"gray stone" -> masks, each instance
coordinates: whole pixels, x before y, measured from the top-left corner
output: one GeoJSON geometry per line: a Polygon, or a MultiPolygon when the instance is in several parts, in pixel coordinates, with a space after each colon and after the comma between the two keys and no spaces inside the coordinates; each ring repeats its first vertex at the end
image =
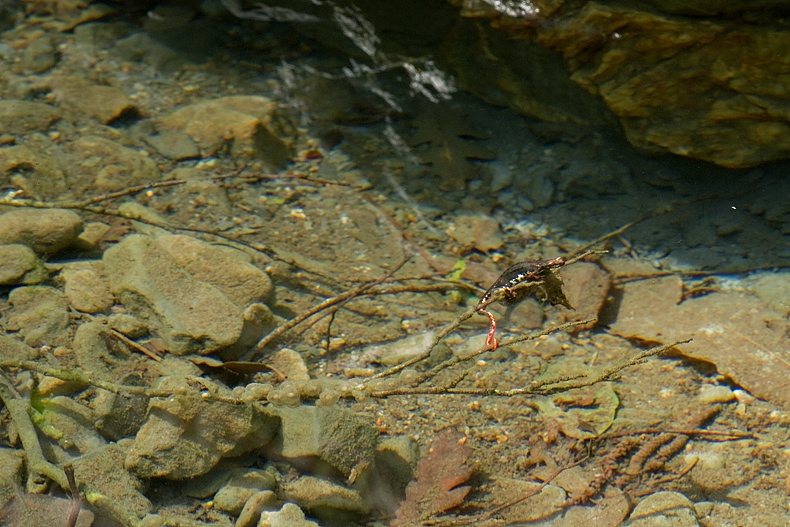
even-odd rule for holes
{"type": "Polygon", "coordinates": [[[89,136],[80,138],[69,144],[69,151],[75,159],[73,164],[82,174],[74,174],[81,176],[85,174],[95,177],[95,190],[102,191],[115,191],[134,185],[161,180],[161,175],[157,166],[145,151],[133,149],[119,145],[118,142],[96,136],[89,136]]]}
{"type": "Polygon", "coordinates": [[[22,342],[12,337],[5,335],[0,335],[0,356],[8,360],[31,360],[36,358],[37,354],[36,350],[22,342]]]}
{"type": "Polygon", "coordinates": [[[370,508],[357,490],[351,489],[325,479],[311,476],[303,476],[281,485],[281,494],[284,500],[296,502],[302,509],[307,510],[318,516],[332,516],[333,511],[342,511],[357,514],[365,514],[369,512],[370,508]]]}
{"type": "Polygon", "coordinates": [[[379,447],[375,461],[370,470],[363,471],[358,480],[354,482],[353,487],[361,490],[374,508],[384,511],[391,510],[402,498],[403,490],[414,477],[413,468],[417,466],[420,458],[419,443],[409,436],[401,435],[384,439],[379,447]]]}
{"type": "Polygon", "coordinates": [[[103,258],[106,270],[113,292],[128,309],[139,318],[147,320],[152,331],[163,340],[168,351],[178,354],[194,352],[205,354],[233,345],[241,336],[243,325],[243,312],[215,287],[196,278],[181,266],[163,247],[162,242],[156,243],[146,236],[132,235],[106,251],[103,258]]]}
{"type": "Polygon", "coordinates": [[[20,244],[27,245],[39,254],[53,254],[68,247],[75,241],[82,230],[83,223],[80,217],[72,211],[60,209],[18,209],[7,212],[0,217],[0,244],[20,244]]]}
{"type": "Polygon", "coordinates": [[[51,34],[44,34],[40,37],[35,39],[26,46],[22,58],[22,65],[25,70],[29,72],[38,74],[43,73],[55,66],[57,62],[59,54],[57,48],[57,43],[51,34]]]}
{"type": "Polygon", "coordinates": [[[263,511],[269,509],[274,509],[278,501],[276,494],[270,490],[265,490],[254,495],[248,499],[239,515],[234,527],[256,527],[263,511]]]}
{"type": "Polygon", "coordinates": [[[367,416],[338,407],[319,407],[302,405],[294,407],[277,407],[273,409],[282,420],[281,430],[271,447],[273,454],[303,465],[308,465],[314,473],[335,470],[347,477],[354,471],[372,462],[376,454],[379,433],[371,419],[367,416]]]}
{"type": "MultiPolygon", "coordinates": [[[[165,379],[158,388],[176,393],[187,392],[164,399],[156,398],[151,400],[147,419],[135,438],[134,443],[125,460],[125,466],[141,478],[159,477],[176,480],[191,478],[206,473],[223,458],[238,456],[268,443],[276,432],[278,421],[268,410],[257,404],[233,404],[203,398],[188,378],[178,377],[165,379]]],[[[211,384],[204,378],[200,383],[221,396],[230,397],[230,391],[211,384]]]]}
{"type": "Polygon", "coordinates": [[[243,328],[242,333],[237,343],[232,346],[219,351],[218,354],[223,360],[235,360],[242,356],[253,346],[259,341],[261,337],[276,328],[279,323],[277,318],[265,304],[257,303],[252,303],[244,310],[243,317],[243,328]]]}
{"type": "MultiPolygon", "coordinates": [[[[95,427],[105,437],[111,440],[116,441],[122,438],[135,436],[146,419],[149,399],[141,395],[121,395],[105,391],[100,389],[94,402],[95,414],[95,427]]],[[[122,384],[129,386],[141,386],[145,384],[140,373],[132,373],[122,379],[122,384]]]]}
{"type": "Polygon", "coordinates": [[[306,519],[302,510],[296,505],[292,503],[285,503],[279,511],[266,511],[262,512],[258,525],[258,527],[321,527],[317,523],[306,519]]]}
{"type": "Polygon", "coordinates": [[[164,250],[182,267],[197,279],[210,284],[217,288],[240,308],[244,308],[255,302],[271,303],[273,292],[273,286],[271,280],[265,272],[252,264],[252,258],[240,250],[225,246],[210,244],[189,236],[180,235],[158,237],[155,243],[164,250]]]}
{"type": "Polygon", "coordinates": [[[750,282],[750,290],[763,302],[769,307],[786,318],[790,313],[790,275],[786,272],[780,272],[772,271],[756,273],[748,278],[746,282],[750,282]]]}
{"type": "Polygon", "coordinates": [[[113,329],[132,339],[141,338],[149,333],[149,329],[146,323],[131,315],[123,313],[112,314],[107,318],[108,326],[113,329]]]}
{"type": "Polygon", "coordinates": [[[94,427],[94,414],[90,409],[68,397],[62,396],[50,397],[43,403],[41,411],[41,424],[46,424],[46,429],[50,430],[49,436],[58,441],[59,446],[65,450],[73,449],[83,455],[105,446],[106,442],[96,431],[94,427]]]}
{"type": "Polygon", "coordinates": [[[60,275],[66,281],[65,294],[71,306],[76,310],[88,313],[99,313],[107,310],[113,305],[114,300],[108,284],[95,270],[86,268],[82,269],[70,269],[64,268],[60,275]]]}
{"type": "MultiPolygon", "coordinates": [[[[72,461],[76,480],[85,486],[85,493],[101,493],[107,500],[113,504],[109,512],[130,514],[140,519],[153,510],[150,502],[142,493],[144,486],[143,482],[123,468],[126,452],[125,443],[113,443],[77,458],[72,461]]],[[[127,525],[123,520],[117,523],[127,525]]],[[[101,507],[106,513],[108,508],[101,507]]],[[[115,518],[116,522],[122,518],[115,518]]]]}
{"type": "Polygon", "coordinates": [[[80,78],[71,77],[59,80],[57,84],[53,86],[53,94],[58,105],[65,111],[69,111],[75,114],[89,116],[105,124],[110,123],[114,120],[125,115],[133,115],[137,113],[137,109],[124,91],[116,87],[103,85],[91,84],[80,78]]]}
{"type": "Polygon", "coordinates": [[[45,103],[19,100],[0,100],[0,129],[3,133],[16,134],[22,134],[34,131],[44,132],[48,130],[51,124],[55,121],[60,118],[60,112],[54,107],[45,103]]]}
{"type": "Polygon", "coordinates": [[[120,59],[136,62],[142,62],[160,71],[176,71],[181,68],[186,61],[176,52],[155,40],[145,32],[136,32],[123,39],[118,40],[114,48],[120,59]]]}
{"type": "Polygon", "coordinates": [[[26,344],[34,347],[44,345],[57,346],[69,343],[69,337],[66,330],[69,322],[68,304],[63,293],[54,288],[45,286],[24,286],[13,289],[9,295],[9,302],[13,308],[8,318],[7,329],[14,331],[20,331],[26,344]]]}
{"type": "Polygon", "coordinates": [[[79,325],[74,335],[72,348],[77,364],[95,378],[109,381],[114,380],[109,366],[116,361],[108,347],[108,340],[106,336],[107,328],[97,320],[79,325]]]}
{"type": "Polygon", "coordinates": [[[275,126],[277,105],[268,99],[258,96],[236,95],[205,101],[185,106],[164,117],[161,122],[165,127],[186,133],[194,140],[204,154],[215,152],[230,143],[232,156],[255,157],[261,159],[272,169],[281,168],[291,155],[291,148],[280,138],[275,126]]]}
{"type": "Polygon", "coordinates": [[[100,244],[104,237],[111,229],[110,225],[100,222],[89,222],[84,225],[82,233],[78,237],[74,245],[75,249],[85,252],[93,252],[100,251],[100,244]]]}
{"type": "Polygon", "coordinates": [[[194,158],[200,156],[200,151],[198,147],[188,134],[180,131],[165,129],[156,134],[144,137],[144,141],[161,155],[172,160],[180,160],[194,158]]]}
{"type": "Polygon", "coordinates": [[[236,516],[240,514],[244,507],[246,502],[253,496],[264,490],[275,490],[277,482],[273,474],[269,471],[258,469],[252,469],[236,475],[235,475],[218,491],[214,497],[213,502],[216,509],[224,511],[236,516]]]}
{"type": "Polygon", "coordinates": [[[0,245],[0,285],[34,284],[42,282],[48,278],[48,272],[44,267],[42,262],[29,246],[18,244],[9,244],[7,245],[0,245]]]}
{"type": "Polygon", "coordinates": [[[180,491],[183,495],[198,499],[208,499],[215,495],[231,478],[241,473],[245,470],[240,467],[237,460],[229,459],[223,459],[218,462],[210,471],[205,474],[190,479],[183,482],[180,487],[180,491]]]}
{"type": "Polygon", "coordinates": [[[62,198],[67,187],[64,173],[56,162],[45,152],[39,149],[35,150],[22,145],[17,145],[0,148],[0,177],[6,177],[14,185],[24,190],[26,194],[37,199],[51,199],[62,198]]]}
{"type": "Polygon", "coordinates": [[[637,504],[625,524],[626,527],[698,527],[698,523],[692,502],[681,493],[668,491],[663,491],[649,495],[637,504]]]}

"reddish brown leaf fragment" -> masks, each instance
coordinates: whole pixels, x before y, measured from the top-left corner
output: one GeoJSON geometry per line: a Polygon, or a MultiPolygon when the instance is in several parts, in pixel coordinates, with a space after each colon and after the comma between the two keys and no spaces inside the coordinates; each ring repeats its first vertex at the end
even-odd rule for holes
{"type": "Polygon", "coordinates": [[[437,515],[461,504],[470,490],[470,486],[459,486],[468,480],[473,470],[465,464],[472,451],[463,441],[464,435],[453,429],[446,429],[431,442],[428,454],[422,458],[419,464],[416,479],[409,483],[405,492],[405,499],[398,508],[395,519],[391,523],[391,527],[404,527],[412,525],[420,525],[423,518],[437,515]]]}

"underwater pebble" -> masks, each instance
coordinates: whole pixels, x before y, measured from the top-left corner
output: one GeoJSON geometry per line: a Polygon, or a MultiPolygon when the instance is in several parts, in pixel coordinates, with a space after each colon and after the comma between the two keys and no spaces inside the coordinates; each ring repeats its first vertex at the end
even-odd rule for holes
{"type": "MultiPolygon", "coordinates": [[[[141,478],[159,477],[174,480],[186,479],[205,474],[224,457],[235,457],[267,444],[277,431],[279,422],[269,409],[260,405],[246,404],[233,405],[196,396],[189,377],[173,376],[162,378],[156,388],[177,393],[184,391],[184,395],[174,395],[166,399],[154,399],[150,401],[147,419],[135,437],[134,442],[125,459],[125,467],[141,478]]],[[[203,378],[202,383],[213,393],[226,397],[230,397],[230,391],[203,378]]]]}
{"type": "Polygon", "coordinates": [[[110,367],[119,363],[118,358],[109,347],[109,339],[107,339],[107,328],[100,320],[80,324],[75,331],[71,348],[78,366],[88,372],[95,378],[105,380],[115,380],[110,367]]]}
{"type": "Polygon", "coordinates": [[[95,192],[117,191],[134,185],[155,182],[162,178],[158,167],[145,151],[122,146],[116,141],[97,136],[83,136],[68,144],[67,150],[72,158],[74,164],[79,166],[81,171],[94,177],[95,192]]]}
{"type": "Polygon", "coordinates": [[[41,420],[39,424],[45,427],[54,427],[58,432],[60,436],[57,441],[58,445],[64,449],[78,452],[83,455],[94,451],[106,445],[107,441],[96,431],[93,425],[94,421],[94,415],[93,411],[70,398],[65,396],[48,397],[41,405],[41,420]]]}
{"type": "Polygon", "coordinates": [[[731,389],[725,386],[705,386],[700,392],[698,396],[699,403],[713,403],[720,402],[724,403],[733,401],[735,399],[735,395],[731,389]]]}
{"type": "Polygon", "coordinates": [[[0,216],[0,244],[25,244],[38,254],[46,255],[55,253],[66,248],[72,244],[82,230],[83,224],[81,219],[75,212],[61,209],[18,209],[7,212],[0,216]]]}
{"type": "Polygon", "coordinates": [[[147,514],[141,521],[140,519],[139,527],[165,527],[166,523],[165,519],[161,516],[157,514],[147,514]]]}
{"type": "Polygon", "coordinates": [[[32,249],[25,245],[19,244],[8,244],[6,245],[0,245],[0,285],[34,284],[42,282],[48,278],[48,273],[41,262],[32,249]]]}
{"type": "Polygon", "coordinates": [[[9,302],[13,307],[7,320],[6,330],[20,331],[26,344],[35,347],[43,345],[57,346],[67,344],[70,339],[66,330],[69,320],[68,304],[64,294],[57,289],[46,286],[24,286],[13,289],[9,295],[9,302]]]}
{"type": "Polygon", "coordinates": [[[263,511],[267,509],[273,509],[278,500],[276,494],[270,490],[265,490],[254,495],[248,499],[238,517],[234,527],[256,527],[263,511]]]}
{"type": "Polygon", "coordinates": [[[163,130],[158,133],[144,137],[144,141],[161,155],[169,159],[177,161],[186,159],[195,158],[200,156],[200,150],[196,144],[189,135],[183,132],[175,130],[163,130]]]}
{"type": "Polygon", "coordinates": [[[153,38],[145,32],[139,31],[117,40],[112,51],[122,60],[146,64],[161,72],[171,72],[178,71],[187,60],[179,54],[153,38]]]}
{"type": "Polygon", "coordinates": [[[238,466],[238,460],[232,459],[223,459],[208,472],[200,476],[182,482],[180,489],[181,493],[192,498],[203,499],[208,499],[217,493],[230,479],[236,475],[244,472],[246,468],[238,466]]]}
{"type": "Polygon", "coordinates": [[[60,118],[60,113],[58,109],[51,105],[40,102],[17,100],[0,100],[0,129],[5,133],[18,135],[34,131],[44,132],[47,131],[52,123],[60,118]]]}
{"type": "Polygon", "coordinates": [[[302,476],[281,486],[280,490],[283,500],[296,502],[302,508],[309,511],[320,511],[324,514],[332,514],[326,509],[343,511],[366,515],[370,508],[363,498],[358,490],[352,489],[328,480],[312,476],[302,476]]]}
{"type": "Polygon", "coordinates": [[[362,463],[370,463],[375,458],[379,433],[371,416],[336,407],[321,407],[301,405],[292,407],[278,406],[273,408],[274,412],[281,420],[280,440],[269,446],[273,454],[279,457],[289,459],[315,459],[316,469],[324,462],[348,477],[354,469],[362,463]]]}
{"type": "Polygon", "coordinates": [[[85,224],[83,230],[78,237],[74,245],[76,249],[87,252],[99,250],[99,243],[104,236],[109,231],[111,227],[105,223],[97,222],[90,222],[85,224]]]}
{"type": "MultiPolygon", "coordinates": [[[[112,291],[124,306],[136,315],[146,319],[152,331],[163,340],[168,351],[181,355],[193,352],[205,354],[233,345],[241,336],[243,325],[243,314],[241,309],[230,301],[220,290],[205,282],[196,278],[186,270],[162,247],[163,241],[156,242],[146,236],[132,235],[126,237],[118,244],[104,252],[103,261],[112,291]]],[[[213,272],[220,276],[225,270],[214,267],[213,272]]]]}
{"type": "Polygon", "coordinates": [[[160,248],[168,253],[176,263],[196,278],[215,287],[240,308],[244,308],[253,303],[259,302],[265,304],[273,301],[273,283],[265,272],[252,264],[252,258],[247,254],[235,248],[208,243],[193,237],[182,235],[160,236],[153,242],[160,248]]]}
{"type": "Polygon", "coordinates": [[[271,169],[279,169],[291,157],[291,149],[281,140],[273,127],[277,105],[265,97],[240,95],[219,98],[187,105],[164,117],[161,121],[164,126],[172,130],[186,132],[205,154],[218,151],[226,144],[232,144],[232,155],[236,157],[240,156],[253,157],[263,161],[271,169]]]}
{"type": "MultiPolygon", "coordinates": [[[[118,394],[100,390],[93,402],[95,417],[95,427],[106,438],[115,441],[125,437],[131,437],[136,434],[146,419],[148,404],[148,398],[142,395],[118,394]]],[[[141,386],[145,384],[140,373],[131,373],[122,378],[121,383],[126,386],[141,386]]]]}
{"type": "Polygon", "coordinates": [[[258,527],[321,527],[317,523],[306,519],[304,513],[296,504],[290,503],[285,503],[279,511],[263,511],[261,515],[258,527]]]}
{"type": "Polygon", "coordinates": [[[483,252],[487,252],[498,249],[502,246],[504,242],[498,221],[489,215],[482,215],[461,214],[456,218],[454,223],[448,231],[447,234],[455,240],[464,249],[475,249],[483,252]]]}
{"type": "Polygon", "coordinates": [[[108,326],[128,337],[134,339],[145,336],[148,332],[148,327],[146,323],[131,315],[122,313],[118,313],[109,316],[107,319],[108,326]]]}
{"type": "Polygon", "coordinates": [[[258,469],[253,469],[234,476],[218,491],[214,497],[213,502],[216,509],[224,511],[236,516],[240,514],[244,507],[246,502],[256,494],[262,491],[276,489],[277,482],[273,474],[269,471],[258,469]]]}
{"type": "Polygon", "coordinates": [[[106,124],[126,115],[135,115],[138,110],[126,94],[121,89],[110,86],[89,84],[81,80],[69,79],[57,83],[53,90],[56,103],[63,109],[77,114],[90,116],[102,123],[106,124]]]}
{"type": "Polygon", "coordinates": [[[96,272],[90,269],[78,269],[76,270],[65,270],[61,274],[66,282],[64,292],[71,306],[78,311],[89,313],[99,313],[108,310],[114,303],[113,296],[106,281],[96,272]]]}
{"type": "Polygon", "coordinates": [[[37,355],[36,350],[17,339],[0,333],[0,349],[2,349],[2,355],[4,359],[11,360],[33,360],[37,355]]]}
{"type": "Polygon", "coordinates": [[[297,352],[288,348],[283,348],[269,359],[267,363],[274,367],[278,371],[284,374],[288,379],[296,381],[306,381],[310,379],[307,367],[301,355],[297,352]]]}
{"type": "Polygon", "coordinates": [[[784,317],[790,316],[790,273],[784,272],[760,272],[748,278],[747,281],[751,282],[750,290],[756,295],[772,309],[784,317]]]}
{"type": "MultiPolygon", "coordinates": [[[[67,186],[64,172],[59,168],[60,164],[56,162],[44,152],[38,149],[34,150],[22,145],[17,145],[0,148],[0,174],[10,174],[9,180],[13,185],[22,189],[30,196],[39,199],[61,199],[67,186]],[[18,168],[24,168],[21,172],[18,168]]],[[[36,213],[44,213],[41,209],[36,213]]]]}
{"type": "MultiPolygon", "coordinates": [[[[141,480],[123,469],[124,457],[129,444],[129,439],[118,443],[111,443],[72,460],[76,480],[84,484],[86,494],[100,493],[113,504],[112,511],[120,511],[141,518],[150,513],[153,507],[150,501],[141,493],[145,486],[141,480]]],[[[114,518],[117,524],[125,524],[118,518],[114,518]]]]}
{"type": "Polygon", "coordinates": [[[57,43],[52,35],[45,34],[28,43],[22,56],[22,66],[28,72],[38,74],[43,73],[55,66],[58,60],[57,43]]]}
{"type": "Polygon", "coordinates": [[[628,527],[665,527],[670,525],[674,527],[698,527],[698,523],[693,504],[688,498],[677,492],[665,491],[651,494],[638,503],[624,525],[628,527]]]}

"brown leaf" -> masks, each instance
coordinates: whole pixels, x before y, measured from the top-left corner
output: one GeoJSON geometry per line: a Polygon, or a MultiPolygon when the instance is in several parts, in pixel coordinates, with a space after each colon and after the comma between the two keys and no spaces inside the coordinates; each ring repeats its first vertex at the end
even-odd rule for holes
{"type": "Polygon", "coordinates": [[[417,476],[406,488],[405,499],[398,508],[395,519],[391,523],[391,527],[405,527],[409,525],[421,525],[422,518],[437,515],[461,504],[470,490],[469,486],[459,486],[468,480],[472,473],[472,469],[464,464],[471,453],[471,449],[462,442],[464,435],[456,430],[447,428],[433,440],[430,446],[428,455],[422,458],[419,464],[417,476]]]}

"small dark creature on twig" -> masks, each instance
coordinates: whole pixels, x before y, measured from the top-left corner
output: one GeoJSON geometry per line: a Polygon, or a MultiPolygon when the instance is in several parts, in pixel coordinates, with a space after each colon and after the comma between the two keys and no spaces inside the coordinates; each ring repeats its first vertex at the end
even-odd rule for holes
{"type": "Polygon", "coordinates": [[[491,287],[486,290],[475,308],[476,312],[489,318],[490,324],[486,344],[496,350],[498,344],[495,334],[497,324],[494,315],[485,308],[490,304],[498,301],[507,306],[513,306],[528,297],[532,296],[543,302],[547,302],[553,305],[561,305],[569,309],[573,309],[562,290],[562,279],[555,273],[559,268],[573,263],[591,254],[598,254],[602,251],[586,251],[572,258],[559,257],[549,260],[538,260],[528,259],[513,265],[504,271],[491,287]]]}

